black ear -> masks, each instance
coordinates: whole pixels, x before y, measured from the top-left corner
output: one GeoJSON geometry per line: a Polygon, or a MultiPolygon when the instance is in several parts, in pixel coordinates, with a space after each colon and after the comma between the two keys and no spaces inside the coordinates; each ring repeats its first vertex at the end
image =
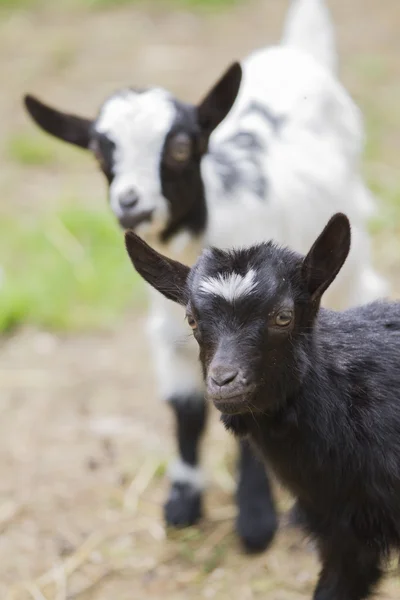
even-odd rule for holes
{"type": "Polygon", "coordinates": [[[208,138],[212,132],[228,114],[232,107],[237,96],[240,87],[242,76],[242,69],[239,63],[235,62],[229,68],[203,100],[198,107],[198,120],[203,134],[208,138]]]}
{"type": "Polygon", "coordinates": [[[351,240],[351,232],[350,223],[346,215],[337,212],[330,220],[313,245],[303,262],[302,269],[302,274],[305,279],[313,301],[318,300],[336,277],[344,263],[349,253],[351,240]]]}
{"type": "Polygon", "coordinates": [[[160,254],[151,247],[132,231],[125,232],[125,245],[134,267],[141,276],[153,287],[161,293],[167,298],[179,304],[186,305],[187,301],[187,280],[190,270],[190,268],[178,262],[168,258],[160,254]]]}
{"type": "Polygon", "coordinates": [[[86,149],[89,147],[91,130],[93,121],[58,111],[44,104],[34,97],[27,94],[24,98],[25,107],[35,122],[43,129],[50,134],[62,140],[86,149]]]}

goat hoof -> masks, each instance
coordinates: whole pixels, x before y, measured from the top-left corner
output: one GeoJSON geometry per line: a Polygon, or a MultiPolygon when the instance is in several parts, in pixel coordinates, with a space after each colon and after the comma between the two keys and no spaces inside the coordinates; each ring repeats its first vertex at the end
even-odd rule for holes
{"type": "Polygon", "coordinates": [[[277,518],[274,512],[266,511],[261,511],[252,506],[253,510],[241,510],[237,519],[236,525],[236,529],[246,553],[260,553],[267,549],[271,543],[276,533],[278,526],[277,518]]]}
{"type": "Polygon", "coordinates": [[[176,483],[172,485],[169,497],[164,507],[165,520],[167,525],[172,527],[179,528],[189,527],[199,521],[202,515],[202,493],[187,484],[180,484],[176,483]]]}

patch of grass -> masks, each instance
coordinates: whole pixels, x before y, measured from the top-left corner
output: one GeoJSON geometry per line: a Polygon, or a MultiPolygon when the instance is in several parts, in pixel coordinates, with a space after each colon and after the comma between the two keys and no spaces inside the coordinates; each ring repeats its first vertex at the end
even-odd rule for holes
{"type": "Polygon", "coordinates": [[[364,158],[366,162],[375,160],[381,155],[382,149],[382,143],[383,133],[382,129],[381,116],[376,108],[369,105],[365,111],[367,116],[366,123],[366,136],[364,154],[364,158]]]}
{"type": "Polygon", "coordinates": [[[381,201],[379,214],[375,218],[371,220],[370,227],[371,234],[376,234],[384,231],[388,234],[389,232],[393,234],[398,238],[399,225],[400,221],[400,187],[398,184],[391,187],[391,189],[384,187],[378,183],[371,183],[371,188],[381,201]]]}
{"type": "Polygon", "coordinates": [[[76,146],[61,142],[39,129],[35,123],[29,123],[29,130],[16,131],[7,138],[4,145],[4,154],[5,158],[23,167],[47,167],[55,165],[78,165],[80,169],[86,168],[85,160],[88,168],[93,167],[93,160],[89,152],[76,146]]]}
{"type": "Polygon", "coordinates": [[[10,136],[6,142],[5,151],[7,158],[23,166],[39,166],[48,165],[54,163],[55,159],[54,145],[48,136],[25,133],[15,133],[10,136]]]}
{"type": "Polygon", "coordinates": [[[0,331],[6,331],[22,324],[30,324],[56,330],[84,330],[110,327],[120,318],[131,303],[142,299],[142,288],[125,252],[122,234],[109,213],[90,210],[73,205],[56,213],[23,220],[19,218],[3,217],[0,224],[0,265],[2,269],[2,281],[0,287],[0,331]]]}
{"type": "Polygon", "coordinates": [[[360,77],[370,83],[379,84],[388,77],[388,68],[387,61],[381,56],[374,54],[364,54],[355,56],[351,60],[352,67],[355,72],[357,72],[357,76],[360,77]]]}

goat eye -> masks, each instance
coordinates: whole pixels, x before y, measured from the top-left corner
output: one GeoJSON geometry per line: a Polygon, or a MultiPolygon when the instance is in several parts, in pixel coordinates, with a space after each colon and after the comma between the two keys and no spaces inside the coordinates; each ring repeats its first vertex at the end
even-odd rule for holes
{"type": "Polygon", "coordinates": [[[192,145],[190,137],[185,133],[180,133],[171,139],[169,146],[169,152],[172,159],[177,162],[181,163],[185,162],[189,159],[191,155],[192,145]]]}
{"type": "Polygon", "coordinates": [[[291,324],[293,317],[293,312],[289,310],[285,310],[287,311],[282,311],[276,315],[274,324],[278,326],[279,327],[286,327],[291,324]]]}
{"type": "Polygon", "coordinates": [[[195,319],[193,317],[189,316],[187,318],[189,326],[194,330],[198,329],[197,328],[197,323],[195,319]]]}

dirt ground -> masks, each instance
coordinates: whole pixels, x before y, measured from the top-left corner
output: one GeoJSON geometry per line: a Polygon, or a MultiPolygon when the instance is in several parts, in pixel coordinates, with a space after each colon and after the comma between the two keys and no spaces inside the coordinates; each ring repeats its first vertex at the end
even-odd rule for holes
{"type": "MultiPolygon", "coordinates": [[[[162,471],[173,452],[170,416],[166,407],[157,402],[143,328],[144,314],[130,314],[115,331],[82,336],[61,336],[27,329],[0,341],[0,598],[46,600],[160,599],[175,600],[196,598],[294,600],[309,599],[318,570],[314,554],[298,534],[283,527],[271,550],[259,557],[244,557],[232,531],[235,508],[233,501],[232,443],[214,415],[203,451],[210,478],[206,518],[200,526],[180,533],[165,533],[160,512],[167,485],[162,471]]],[[[20,95],[29,90],[69,110],[92,115],[106,94],[125,83],[165,85],[187,100],[196,100],[230,60],[277,39],[286,3],[278,0],[258,0],[225,13],[211,16],[129,7],[102,13],[63,12],[55,8],[18,14],[0,23],[0,66],[3,88],[0,98],[1,127],[4,135],[30,126],[21,108],[20,95]]],[[[362,106],[380,116],[381,158],[367,166],[376,178],[394,186],[400,164],[400,124],[395,110],[400,100],[400,8],[398,0],[331,0],[338,33],[343,79],[362,106]]],[[[62,166],[24,169],[4,158],[0,172],[0,211],[44,211],[62,192],[71,191],[92,205],[104,203],[105,187],[92,162],[78,156],[62,166]]],[[[392,240],[380,238],[376,244],[377,260],[399,290],[399,258],[393,255],[392,240]]],[[[400,597],[399,578],[393,569],[377,597],[394,600],[400,597]]],[[[278,492],[282,509],[287,508],[287,497],[278,492]]]]}

